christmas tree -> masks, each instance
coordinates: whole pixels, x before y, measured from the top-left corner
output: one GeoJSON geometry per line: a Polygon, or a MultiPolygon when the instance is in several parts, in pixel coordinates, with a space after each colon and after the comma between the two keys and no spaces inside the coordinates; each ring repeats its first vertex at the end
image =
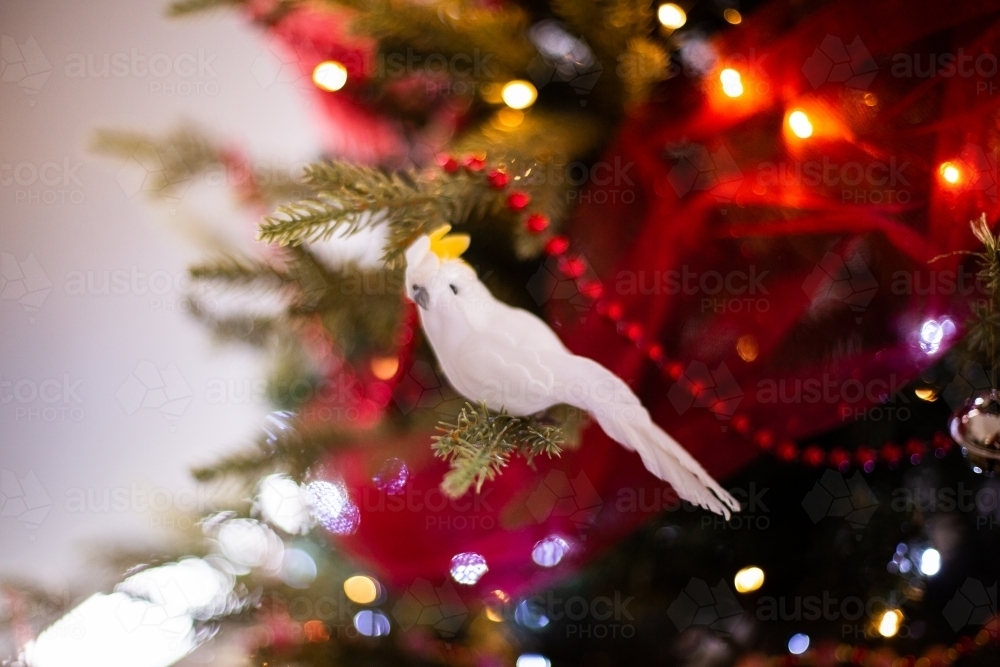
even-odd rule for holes
{"type": "MultiPolygon", "coordinates": [[[[291,64],[320,101],[333,131],[304,174],[259,169],[235,150],[185,127],[161,136],[102,130],[94,148],[112,157],[159,160],[152,198],[169,198],[180,184],[221,171],[239,175],[237,195],[250,210],[263,211],[256,253],[222,252],[191,268],[191,311],[222,342],[250,346],[272,363],[267,393],[274,406],[255,445],[193,473],[203,484],[225,480],[239,487],[229,508],[206,515],[172,554],[113,553],[124,574],[120,585],[20,629],[29,639],[8,664],[51,665],[81,653],[70,630],[74,618],[118,618],[153,665],[171,665],[206,646],[230,641],[254,665],[399,664],[512,665],[695,664],[920,666],[996,664],[1000,532],[997,371],[1000,282],[997,180],[1000,99],[991,93],[1000,43],[1000,11],[990,2],[711,2],[684,4],[618,1],[180,0],[168,9],[178,17],[224,7],[282,41],[291,64]],[[407,276],[407,250],[426,236],[443,262],[460,259],[498,300],[541,317],[571,352],[606,366],[742,506],[730,516],[699,509],[569,397],[530,414],[480,400],[455,387],[407,276]],[[280,302],[279,309],[221,313],[203,295],[222,288],[280,302]]],[[[11,584],[8,595],[45,606],[45,592],[11,584]]],[[[511,316],[493,322],[498,335],[522,335],[511,316]]],[[[119,664],[102,648],[88,664],[119,664]]]]}

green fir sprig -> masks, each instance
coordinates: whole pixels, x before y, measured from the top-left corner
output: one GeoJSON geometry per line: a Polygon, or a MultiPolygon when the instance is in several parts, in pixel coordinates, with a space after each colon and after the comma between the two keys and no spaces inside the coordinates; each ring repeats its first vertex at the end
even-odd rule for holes
{"type": "Polygon", "coordinates": [[[979,259],[980,267],[978,278],[985,288],[987,294],[984,300],[973,302],[971,306],[973,315],[966,337],[966,344],[971,352],[989,357],[989,375],[992,388],[997,388],[997,361],[999,354],[997,333],[1000,328],[1000,252],[1000,236],[993,236],[984,212],[980,218],[970,222],[972,232],[984,247],[983,251],[973,254],[979,259]]]}
{"type": "Polygon", "coordinates": [[[484,403],[474,406],[468,402],[452,423],[442,421],[437,428],[443,434],[434,437],[433,450],[436,456],[450,462],[452,468],[444,477],[441,486],[443,492],[453,499],[464,495],[474,483],[478,493],[485,481],[493,479],[509,462],[512,455],[519,454],[530,464],[535,457],[544,455],[550,458],[560,456],[566,440],[559,425],[547,423],[537,416],[525,417],[512,416],[505,410],[494,412],[488,409],[484,403]]]}
{"type": "Polygon", "coordinates": [[[265,242],[286,245],[316,242],[336,236],[342,238],[385,224],[390,228],[384,259],[389,268],[398,268],[406,247],[423,231],[433,229],[442,224],[460,225],[500,207],[498,192],[489,188],[482,177],[461,171],[454,174],[393,172],[371,167],[343,162],[309,164],[305,171],[304,182],[317,192],[314,196],[279,207],[275,215],[266,218],[260,227],[259,239],[265,242]]]}

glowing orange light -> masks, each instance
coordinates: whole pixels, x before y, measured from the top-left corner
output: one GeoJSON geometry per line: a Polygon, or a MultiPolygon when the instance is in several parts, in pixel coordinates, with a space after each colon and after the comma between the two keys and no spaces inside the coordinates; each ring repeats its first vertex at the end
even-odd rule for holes
{"type": "Polygon", "coordinates": [[[726,68],[720,72],[720,79],[723,91],[728,96],[734,98],[741,96],[744,91],[740,73],[736,70],[731,68],[726,68]]]}
{"type": "Polygon", "coordinates": [[[330,636],[328,628],[322,621],[316,620],[311,620],[306,622],[303,626],[304,633],[308,641],[313,642],[324,642],[329,640],[330,636]]]}
{"type": "Polygon", "coordinates": [[[939,171],[943,179],[948,183],[953,185],[960,182],[962,175],[961,170],[953,162],[944,162],[940,167],[939,171]]]}
{"type": "Polygon", "coordinates": [[[370,367],[373,375],[380,380],[388,380],[394,377],[398,371],[399,365],[399,360],[395,357],[376,357],[371,360],[370,367]]]}
{"type": "Polygon", "coordinates": [[[737,352],[741,359],[749,363],[754,361],[757,357],[759,353],[759,346],[756,338],[751,334],[747,334],[740,337],[736,346],[737,352]]]}
{"type": "Polygon", "coordinates": [[[378,583],[370,577],[363,575],[355,575],[346,579],[343,585],[344,591],[348,598],[354,602],[361,604],[368,604],[376,600],[379,595],[379,590],[378,583]]]}
{"type": "Polygon", "coordinates": [[[808,115],[800,109],[796,109],[790,114],[787,121],[790,129],[795,136],[803,139],[811,137],[814,130],[813,125],[808,115]]]}
{"type": "Polygon", "coordinates": [[[725,20],[729,23],[735,25],[741,23],[742,17],[739,11],[735,9],[730,8],[725,10],[723,14],[725,20]]]}

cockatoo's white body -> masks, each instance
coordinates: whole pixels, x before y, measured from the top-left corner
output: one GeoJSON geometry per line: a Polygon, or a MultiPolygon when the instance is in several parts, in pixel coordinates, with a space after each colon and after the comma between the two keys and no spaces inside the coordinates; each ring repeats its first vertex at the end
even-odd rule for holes
{"type": "Polygon", "coordinates": [[[468,242],[464,236],[458,250],[444,248],[453,237],[442,238],[447,230],[417,239],[407,250],[406,288],[408,296],[418,304],[422,327],[450,384],[467,399],[484,403],[493,410],[505,409],[515,416],[528,416],[558,404],[568,404],[587,411],[599,423],[607,435],[631,451],[637,451],[649,471],[672,485],[681,498],[725,516],[740,506],[683,447],[653,422],[648,412],[624,381],[594,360],[571,353],[544,321],[528,311],[512,307],[494,298],[469,265],[457,258],[468,242]]]}

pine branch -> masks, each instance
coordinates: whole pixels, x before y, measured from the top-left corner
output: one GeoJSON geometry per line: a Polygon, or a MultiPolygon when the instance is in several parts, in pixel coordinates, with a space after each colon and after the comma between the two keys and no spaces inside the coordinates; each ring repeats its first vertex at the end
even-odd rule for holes
{"type": "Polygon", "coordinates": [[[600,104],[610,100],[620,110],[644,101],[653,85],[665,77],[669,58],[662,46],[650,38],[655,26],[652,4],[642,0],[599,0],[595,2],[581,2],[577,0],[554,0],[551,8],[575,31],[583,37],[595,53],[603,68],[603,72],[596,82],[591,96],[600,104]]]}
{"type": "Polygon", "coordinates": [[[161,198],[177,198],[195,177],[219,163],[218,151],[204,137],[188,128],[179,128],[159,141],[142,134],[113,131],[99,131],[93,143],[95,151],[125,159],[134,164],[137,171],[145,169],[146,177],[141,186],[143,191],[161,198]]]}
{"type": "Polygon", "coordinates": [[[263,347],[276,334],[290,332],[298,322],[320,320],[342,354],[354,359],[371,354],[385,354],[391,350],[400,315],[403,278],[401,271],[384,269],[364,270],[353,264],[332,268],[325,266],[305,246],[296,246],[285,252],[284,265],[234,255],[224,256],[189,269],[193,282],[203,284],[216,283],[229,288],[250,288],[283,292],[287,304],[283,317],[262,317],[251,314],[240,314],[218,317],[204,307],[195,295],[189,299],[192,314],[210,327],[218,340],[233,340],[263,347]]]}
{"type": "Polygon", "coordinates": [[[297,299],[288,312],[291,317],[309,317],[318,316],[342,353],[352,359],[372,354],[386,354],[394,348],[394,338],[401,314],[403,285],[403,271],[395,269],[362,269],[351,263],[332,270],[320,262],[304,247],[297,247],[293,249],[293,272],[299,292],[297,299]]]}
{"type": "Polygon", "coordinates": [[[249,315],[236,315],[221,317],[214,315],[197,298],[189,297],[187,304],[188,311],[192,316],[210,329],[214,339],[218,342],[242,342],[257,348],[265,347],[268,342],[277,331],[280,325],[278,319],[266,317],[257,317],[249,315]]]}
{"type": "Polygon", "coordinates": [[[356,436],[347,431],[324,425],[304,431],[294,427],[273,440],[262,436],[252,448],[240,451],[225,457],[213,464],[193,469],[192,474],[197,481],[205,483],[227,477],[239,478],[249,486],[257,483],[262,476],[268,473],[283,471],[295,476],[301,476],[312,465],[326,454],[336,448],[346,446],[355,440],[356,436]]]}
{"type": "Polygon", "coordinates": [[[176,0],[168,5],[167,12],[168,16],[175,17],[179,17],[201,12],[220,9],[227,9],[247,4],[248,0],[176,0]]]}
{"type": "Polygon", "coordinates": [[[990,383],[993,387],[997,388],[998,360],[1000,353],[998,346],[998,330],[1000,330],[1000,236],[994,236],[991,231],[985,213],[978,219],[970,222],[971,231],[984,246],[983,252],[976,254],[981,267],[977,282],[982,282],[987,292],[987,297],[984,303],[972,303],[973,316],[965,340],[965,345],[973,354],[988,358],[990,383]]]}
{"type": "Polygon", "coordinates": [[[138,185],[140,191],[159,199],[179,199],[196,178],[216,178],[227,185],[245,201],[262,202],[273,206],[291,199],[300,199],[312,193],[311,188],[290,174],[281,171],[242,163],[222,147],[216,145],[195,129],[182,126],[160,138],[137,133],[108,130],[98,132],[93,141],[93,149],[97,152],[124,160],[142,180],[138,185]]]}
{"type": "Polygon", "coordinates": [[[382,224],[390,226],[384,260],[389,268],[397,268],[407,245],[422,232],[445,223],[459,225],[499,204],[498,194],[487,187],[481,177],[474,178],[464,172],[443,176],[437,173],[415,176],[412,180],[406,175],[343,162],[310,165],[306,170],[305,183],[317,192],[316,196],[279,207],[275,216],[268,217],[261,225],[258,238],[265,242],[289,245],[320,241],[336,236],[345,237],[382,224]]]}
{"type": "Polygon", "coordinates": [[[383,53],[391,53],[400,48],[412,49],[419,53],[441,55],[449,59],[459,55],[483,63],[473,74],[481,84],[484,80],[507,81],[523,72],[535,54],[534,48],[526,38],[527,16],[518,6],[510,4],[499,7],[480,8],[471,3],[459,3],[434,0],[419,3],[408,0],[326,0],[331,4],[348,7],[357,12],[351,27],[355,32],[378,39],[382,44],[383,53]]]}
{"type": "Polygon", "coordinates": [[[545,423],[537,416],[523,418],[512,416],[504,410],[492,412],[482,403],[477,406],[467,403],[456,417],[455,423],[441,422],[437,428],[443,434],[434,437],[433,448],[435,455],[450,462],[452,468],[445,476],[441,485],[442,491],[451,498],[461,497],[474,483],[478,492],[486,480],[493,480],[514,454],[520,454],[530,465],[536,456],[559,456],[565,443],[560,426],[545,423]]]}
{"type": "Polygon", "coordinates": [[[243,256],[225,255],[206,263],[189,267],[189,274],[193,280],[205,282],[219,282],[231,285],[260,285],[278,288],[284,287],[291,283],[293,279],[285,270],[271,263],[243,256]]]}

